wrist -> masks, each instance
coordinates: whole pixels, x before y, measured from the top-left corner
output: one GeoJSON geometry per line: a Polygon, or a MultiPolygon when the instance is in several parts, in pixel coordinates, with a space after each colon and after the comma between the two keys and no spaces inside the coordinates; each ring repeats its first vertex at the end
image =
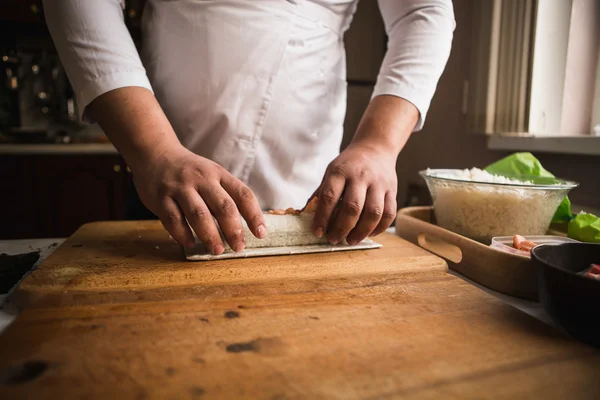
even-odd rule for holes
{"type": "Polygon", "coordinates": [[[106,93],[100,96],[89,105],[90,114],[96,120],[132,170],[146,168],[161,157],[170,152],[184,149],[161,107],[151,92],[143,88],[133,87],[124,87],[106,93]]]}
{"type": "Polygon", "coordinates": [[[393,157],[394,159],[397,158],[401,150],[401,146],[396,143],[386,140],[382,140],[381,138],[374,136],[370,137],[367,135],[357,138],[355,137],[349,145],[349,147],[357,148],[361,148],[377,154],[378,155],[386,158],[393,157]]]}
{"type": "Polygon", "coordinates": [[[370,148],[382,154],[389,154],[397,157],[409,138],[415,127],[419,117],[419,112],[413,104],[402,98],[394,96],[382,95],[374,98],[367,108],[362,118],[352,142],[352,144],[370,148]]]}
{"type": "Polygon", "coordinates": [[[148,140],[142,143],[143,144],[132,143],[125,148],[119,149],[119,151],[132,171],[138,170],[154,164],[159,160],[174,152],[185,150],[184,146],[175,138],[169,137],[166,135],[155,134],[153,140],[148,140]]]}

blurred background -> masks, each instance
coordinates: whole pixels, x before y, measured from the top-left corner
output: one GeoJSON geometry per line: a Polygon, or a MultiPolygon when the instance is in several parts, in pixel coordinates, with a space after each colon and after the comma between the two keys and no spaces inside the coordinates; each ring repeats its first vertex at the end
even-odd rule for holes
{"type": "MultiPolygon", "coordinates": [[[[562,178],[574,180],[582,184],[570,196],[576,208],[596,213],[600,206],[600,140],[593,128],[600,123],[598,56],[600,33],[600,3],[596,0],[455,0],[453,4],[457,23],[451,56],[439,84],[423,130],[414,134],[398,159],[398,207],[430,204],[429,193],[417,171],[427,168],[481,168],[514,151],[531,151],[549,171],[562,178]]],[[[124,219],[126,195],[131,177],[124,162],[98,126],[79,123],[74,97],[45,25],[41,0],[3,0],[0,4],[0,164],[1,173],[0,239],[68,237],[82,224],[93,221],[124,219]]],[[[349,142],[369,101],[386,48],[386,34],[376,0],[361,0],[350,31],[346,35],[348,82],[348,106],[343,147],[349,142]]],[[[136,43],[141,44],[140,22],[145,0],[127,1],[124,18],[136,43]]]]}

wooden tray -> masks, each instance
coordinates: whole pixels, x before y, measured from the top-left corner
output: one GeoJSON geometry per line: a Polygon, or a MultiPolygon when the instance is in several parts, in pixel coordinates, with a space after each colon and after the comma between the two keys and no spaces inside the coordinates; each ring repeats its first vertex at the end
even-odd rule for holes
{"type": "Polygon", "coordinates": [[[403,238],[443,258],[448,262],[449,268],[464,275],[476,282],[493,290],[509,295],[530,300],[538,301],[536,270],[529,257],[506,253],[447,230],[436,225],[432,207],[409,207],[398,211],[395,227],[396,233],[403,238]]]}

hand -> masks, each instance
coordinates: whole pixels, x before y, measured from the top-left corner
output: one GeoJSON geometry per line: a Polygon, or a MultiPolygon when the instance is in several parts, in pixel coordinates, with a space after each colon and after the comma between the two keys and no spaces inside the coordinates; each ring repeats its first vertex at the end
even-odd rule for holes
{"type": "Polygon", "coordinates": [[[369,236],[375,236],[385,231],[395,219],[397,210],[396,206],[397,178],[395,169],[397,152],[380,149],[362,143],[352,143],[328,166],[323,181],[315,193],[319,199],[313,223],[313,233],[320,238],[325,234],[332,244],[336,244],[346,239],[349,244],[357,244],[369,236]]]}
{"type": "Polygon", "coordinates": [[[173,148],[156,155],[151,159],[132,167],[132,171],[137,190],[141,200],[147,208],[160,218],[163,225],[175,240],[187,247],[195,244],[190,225],[204,246],[214,254],[223,254],[224,245],[213,218],[214,215],[230,247],[235,251],[242,251],[245,245],[240,215],[245,219],[252,233],[258,238],[262,238],[267,234],[262,212],[257,200],[249,188],[219,165],[191,152],[179,144],[173,148]]]}
{"type": "Polygon", "coordinates": [[[111,141],[123,156],[131,169],[138,193],[145,206],[157,216],[173,238],[186,247],[195,245],[191,227],[205,247],[214,254],[223,254],[224,245],[217,228],[216,219],[227,242],[234,251],[240,251],[245,247],[241,216],[245,219],[250,230],[256,237],[262,238],[267,234],[262,212],[254,195],[249,188],[217,164],[193,153],[183,147],[154,95],[147,89],[133,86],[116,89],[103,94],[88,105],[90,116],[98,122],[111,141]]]}

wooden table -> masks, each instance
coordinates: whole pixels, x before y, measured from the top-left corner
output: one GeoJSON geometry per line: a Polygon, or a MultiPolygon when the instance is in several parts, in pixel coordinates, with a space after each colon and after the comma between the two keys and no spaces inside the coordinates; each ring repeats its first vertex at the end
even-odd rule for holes
{"type": "Polygon", "coordinates": [[[493,398],[600,399],[600,352],[577,342],[446,272],[446,262],[389,233],[376,238],[384,247],[375,250],[209,262],[187,262],[157,221],[87,224],[65,242],[21,286],[14,299],[24,311],[0,338],[0,398],[173,398],[348,399],[391,398],[441,399],[493,398]]]}

